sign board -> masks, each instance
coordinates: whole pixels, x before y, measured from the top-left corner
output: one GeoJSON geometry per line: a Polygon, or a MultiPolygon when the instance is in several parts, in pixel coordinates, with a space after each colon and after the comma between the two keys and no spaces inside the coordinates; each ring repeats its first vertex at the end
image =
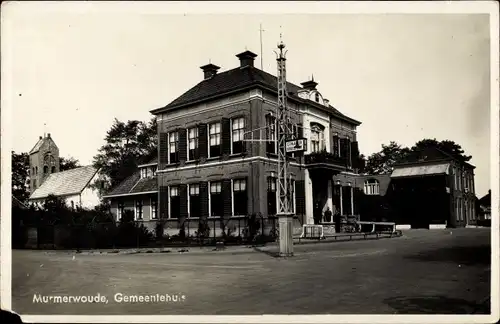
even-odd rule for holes
{"type": "Polygon", "coordinates": [[[306,143],[306,139],[302,138],[298,139],[286,141],[285,146],[286,144],[286,151],[287,153],[294,152],[301,152],[306,150],[307,148],[306,143]]]}

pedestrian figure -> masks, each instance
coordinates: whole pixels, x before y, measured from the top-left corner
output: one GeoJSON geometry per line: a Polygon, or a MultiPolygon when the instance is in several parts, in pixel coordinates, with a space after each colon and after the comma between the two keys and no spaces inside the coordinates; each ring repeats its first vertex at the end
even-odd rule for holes
{"type": "Polygon", "coordinates": [[[334,217],[335,225],[335,229],[336,233],[340,233],[341,229],[341,218],[340,211],[338,210],[336,210],[334,217]]]}
{"type": "Polygon", "coordinates": [[[332,219],[332,213],[329,207],[327,207],[327,209],[324,214],[325,222],[330,222],[332,221],[331,217],[332,219]]]}

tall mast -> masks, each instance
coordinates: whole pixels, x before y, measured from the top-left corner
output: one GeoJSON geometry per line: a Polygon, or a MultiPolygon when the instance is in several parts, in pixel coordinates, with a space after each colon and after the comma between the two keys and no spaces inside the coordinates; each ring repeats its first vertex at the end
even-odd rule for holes
{"type": "Polygon", "coordinates": [[[291,201],[290,192],[291,194],[290,182],[288,178],[289,174],[289,163],[286,151],[286,142],[289,138],[291,133],[290,124],[290,117],[287,105],[286,74],[286,56],[285,45],[282,40],[280,35],[280,42],[278,45],[277,60],[278,98],[277,113],[276,111],[278,128],[278,178],[277,193],[279,198],[278,215],[287,215],[291,214],[291,201]]]}

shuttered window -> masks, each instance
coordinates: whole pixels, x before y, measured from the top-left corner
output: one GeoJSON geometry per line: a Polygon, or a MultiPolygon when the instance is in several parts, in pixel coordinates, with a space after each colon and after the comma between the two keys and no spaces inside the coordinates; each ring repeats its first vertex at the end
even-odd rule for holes
{"type": "Polygon", "coordinates": [[[340,155],[340,147],[339,138],[336,134],[332,139],[333,145],[333,155],[337,157],[341,156],[340,155]]]}
{"type": "Polygon", "coordinates": [[[244,117],[237,117],[239,118],[232,119],[232,125],[231,123],[232,133],[232,154],[236,154],[243,153],[244,151],[244,137],[245,121],[244,117]]]}
{"type": "Polygon", "coordinates": [[[211,182],[210,185],[210,216],[222,216],[223,214],[223,207],[222,186],[222,182],[211,182]]]}
{"type": "Polygon", "coordinates": [[[199,158],[206,158],[208,155],[207,149],[208,147],[207,128],[207,124],[200,124],[198,127],[198,133],[199,137],[198,144],[198,154],[199,158]]]}
{"type": "Polygon", "coordinates": [[[247,197],[247,192],[246,179],[233,179],[233,207],[235,216],[247,216],[247,206],[248,202],[247,197]]]}
{"type": "Polygon", "coordinates": [[[209,125],[209,157],[217,157],[221,155],[221,124],[222,123],[218,122],[209,125]]]}
{"type": "Polygon", "coordinates": [[[179,187],[177,186],[172,186],[169,191],[170,209],[169,218],[179,218],[180,214],[180,202],[179,187]]]}
{"type": "Polygon", "coordinates": [[[124,213],[124,204],[123,202],[119,202],[118,204],[117,213],[117,221],[120,221],[124,213]]]}
{"type": "Polygon", "coordinates": [[[276,148],[277,144],[276,123],[276,119],[274,116],[270,115],[266,115],[266,140],[267,138],[266,147],[266,152],[269,153],[276,154],[277,152],[276,148]]]}
{"type": "Polygon", "coordinates": [[[190,128],[188,131],[188,149],[189,147],[188,154],[188,160],[195,160],[198,158],[199,138],[199,131],[197,127],[195,128],[190,128]]]}
{"type": "Polygon", "coordinates": [[[157,219],[158,211],[158,204],[157,197],[152,197],[151,200],[151,219],[157,219]]]}
{"type": "Polygon", "coordinates": [[[135,212],[134,216],[135,220],[142,220],[143,218],[143,201],[141,200],[136,200],[135,203],[135,212]]]}
{"type": "Polygon", "coordinates": [[[200,217],[201,213],[200,214],[201,209],[200,202],[200,188],[199,184],[190,184],[189,187],[189,217],[200,217]]]}
{"type": "Polygon", "coordinates": [[[169,163],[178,163],[179,161],[179,133],[177,132],[173,132],[169,134],[169,163]]]}

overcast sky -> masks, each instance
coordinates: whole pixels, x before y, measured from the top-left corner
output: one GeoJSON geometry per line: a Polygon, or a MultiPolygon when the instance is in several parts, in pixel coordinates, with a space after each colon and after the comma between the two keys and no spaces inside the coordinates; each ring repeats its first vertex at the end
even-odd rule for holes
{"type": "Polygon", "coordinates": [[[237,54],[247,49],[257,53],[256,65],[260,67],[259,23],[263,25],[263,69],[276,75],[275,49],[281,31],[288,50],[287,71],[288,82],[298,83],[308,80],[313,73],[319,91],[341,112],[362,122],[359,131],[359,148],[365,156],[380,150],[381,145],[393,141],[410,146],[420,139],[431,138],[455,140],[474,158],[470,162],[476,166],[476,190],[479,196],[485,194],[490,187],[490,53],[489,16],[478,14],[367,14],[225,15],[170,15],[153,11],[149,14],[110,10],[85,14],[66,11],[12,10],[5,18],[8,23],[5,34],[11,64],[5,67],[11,79],[9,96],[12,107],[12,148],[17,152],[28,152],[44,132],[50,132],[62,155],[75,157],[85,164],[91,162],[114,118],[147,120],[151,117],[149,110],[165,105],[202,80],[202,72],[199,67],[211,61],[224,71],[238,66],[237,54]]]}

